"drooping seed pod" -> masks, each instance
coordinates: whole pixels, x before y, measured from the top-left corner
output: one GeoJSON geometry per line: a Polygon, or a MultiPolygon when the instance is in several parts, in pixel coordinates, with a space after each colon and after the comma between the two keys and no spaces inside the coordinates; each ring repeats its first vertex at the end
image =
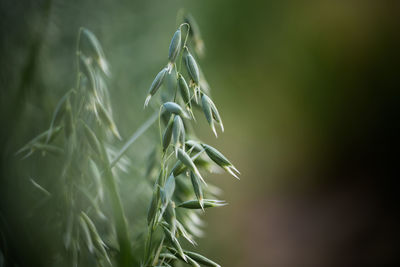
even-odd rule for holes
{"type": "MultiPolygon", "coordinates": [[[[175,150],[179,147],[180,147],[185,144],[183,143],[182,142],[182,138],[184,141],[185,137],[185,131],[184,127],[183,122],[179,115],[176,115],[174,119],[174,121],[172,129],[173,143],[174,141],[175,150]]],[[[177,151],[176,152],[177,154],[177,151]]]]}
{"type": "Polygon", "coordinates": [[[94,161],[90,159],[89,162],[90,168],[90,172],[91,176],[95,183],[97,191],[97,193],[96,197],[99,197],[100,202],[102,202],[104,199],[104,188],[102,179],[101,174],[99,168],[94,161]]]}
{"type": "MultiPolygon", "coordinates": [[[[200,145],[197,146],[199,147],[195,150],[199,149],[198,153],[192,157],[191,158],[195,165],[207,169],[205,170],[210,170],[211,167],[208,161],[206,161],[200,157],[203,151],[205,151],[203,147],[200,145]]],[[[171,174],[172,174],[176,177],[181,174],[185,172],[187,170],[187,166],[183,164],[179,159],[175,164],[171,170],[171,174]]],[[[185,143],[191,147],[188,151],[192,151],[193,147],[193,143],[192,145],[189,139],[189,143],[187,142],[185,143]]]]}
{"type": "Polygon", "coordinates": [[[200,144],[200,143],[194,140],[188,140],[184,143],[189,147],[190,151],[199,152],[202,150],[203,150],[203,148],[200,144]]]}
{"type": "Polygon", "coordinates": [[[166,207],[168,203],[168,198],[167,200],[166,194],[164,188],[160,188],[160,197],[162,205],[162,209],[161,214],[164,212],[166,207]]]}
{"type": "Polygon", "coordinates": [[[211,105],[209,100],[211,100],[204,94],[203,93],[202,100],[202,108],[208,123],[210,126],[216,137],[217,137],[217,133],[214,124],[213,117],[211,105]]]}
{"type": "Polygon", "coordinates": [[[176,177],[183,173],[184,173],[187,168],[181,161],[177,161],[173,167],[171,171],[171,175],[172,174],[176,177]]]}
{"type": "Polygon", "coordinates": [[[174,34],[169,47],[169,54],[168,58],[171,65],[175,62],[181,48],[181,31],[179,27],[178,29],[174,34]]]}
{"type": "Polygon", "coordinates": [[[201,267],[200,264],[199,264],[194,260],[188,256],[186,255],[187,260],[190,265],[194,267],[201,267]]]}
{"type": "Polygon", "coordinates": [[[202,144],[202,145],[210,159],[212,160],[218,165],[224,169],[237,179],[239,179],[240,178],[236,175],[240,173],[226,157],[220,152],[216,149],[206,144],[202,144]]]}
{"type": "Polygon", "coordinates": [[[98,90],[98,82],[96,76],[95,70],[92,64],[92,59],[88,57],[81,53],[79,55],[81,66],[83,66],[82,71],[82,73],[86,76],[89,81],[89,89],[90,91],[96,99],[98,101],[100,101],[99,98],[97,90],[98,90]]]}
{"type": "Polygon", "coordinates": [[[169,201],[165,210],[163,217],[168,224],[170,230],[172,235],[175,236],[176,230],[176,215],[174,205],[172,202],[173,201],[169,201]]]}
{"type": "Polygon", "coordinates": [[[159,258],[163,258],[169,260],[177,260],[178,258],[174,255],[170,253],[160,253],[159,258]]]}
{"type": "Polygon", "coordinates": [[[209,259],[205,257],[204,256],[197,253],[188,251],[184,251],[185,254],[197,262],[206,266],[215,267],[220,267],[220,265],[209,259]]]}
{"type": "Polygon", "coordinates": [[[115,123],[114,122],[112,118],[101,103],[97,103],[96,108],[96,115],[97,115],[99,120],[107,126],[107,127],[117,138],[121,140],[121,137],[115,123]]]}
{"type": "Polygon", "coordinates": [[[87,246],[89,251],[92,253],[94,252],[94,247],[90,232],[87,224],[82,215],[80,217],[80,224],[86,239],[87,246]]]}
{"type": "MultiPolygon", "coordinates": [[[[38,143],[43,140],[46,144],[51,143],[52,140],[60,133],[63,128],[62,126],[59,126],[52,129],[53,130],[50,129],[38,135],[21,148],[14,154],[17,155],[23,152],[28,150],[32,150],[32,148],[34,145],[34,144],[38,143]],[[50,133],[50,137],[49,141],[47,141],[47,137],[50,133]],[[50,132],[51,130],[51,134],[50,132]]],[[[29,154],[31,153],[29,152],[28,152],[29,154]]],[[[27,157],[26,155],[25,158],[27,157]]]]}
{"type": "Polygon", "coordinates": [[[177,154],[178,158],[188,169],[192,171],[199,177],[202,182],[206,184],[204,180],[201,175],[196,166],[192,160],[187,154],[186,152],[179,148],[178,147],[178,152],[177,154]]]}
{"type": "Polygon", "coordinates": [[[164,80],[166,74],[168,70],[166,69],[168,68],[163,68],[156,76],[151,85],[148,91],[148,95],[146,98],[144,106],[145,107],[147,106],[151,98],[158,90],[161,86],[164,80]]]}
{"type": "Polygon", "coordinates": [[[187,47],[185,47],[184,53],[184,57],[186,68],[190,77],[197,86],[199,83],[199,76],[200,78],[199,70],[198,66],[194,58],[190,52],[189,51],[187,47]]]}
{"type": "Polygon", "coordinates": [[[199,178],[198,178],[194,172],[190,172],[190,175],[193,188],[196,196],[199,202],[199,203],[203,210],[203,193],[200,182],[199,178]]]}
{"type": "MultiPolygon", "coordinates": [[[[175,236],[165,227],[163,226],[164,233],[167,241],[173,245],[174,249],[173,248],[173,253],[176,253],[176,255],[186,262],[187,262],[187,260],[182,248],[179,242],[175,236]]],[[[167,249],[170,249],[168,246],[167,249]]]]}
{"type": "Polygon", "coordinates": [[[34,152],[36,149],[37,151],[41,151],[43,156],[47,154],[45,153],[49,153],[58,156],[63,154],[64,152],[65,151],[61,148],[57,146],[43,143],[38,142],[34,144],[33,144],[31,148],[34,152]]]}
{"type": "Polygon", "coordinates": [[[178,77],[178,85],[180,92],[180,93],[185,104],[186,105],[190,105],[190,93],[189,88],[183,76],[179,72],[178,77]]]}
{"type": "Polygon", "coordinates": [[[177,74],[176,68],[172,68],[172,70],[166,74],[164,81],[165,86],[168,90],[165,91],[166,95],[162,95],[162,100],[164,100],[164,97],[167,98],[169,97],[170,92],[175,92],[175,89],[176,91],[178,85],[177,74]]]}
{"type": "Polygon", "coordinates": [[[96,154],[99,155],[101,154],[100,144],[95,134],[85,122],[81,120],[82,125],[83,123],[84,132],[87,142],[88,140],[89,145],[96,154]]]}
{"type": "Polygon", "coordinates": [[[172,128],[174,120],[170,120],[168,123],[163,135],[163,151],[165,152],[167,149],[170,143],[172,134],[172,128]]]}
{"type": "Polygon", "coordinates": [[[70,96],[70,94],[74,91],[71,89],[63,96],[57,104],[56,108],[53,114],[49,129],[47,135],[46,139],[46,143],[47,143],[51,142],[54,137],[53,132],[54,125],[61,120],[61,119],[65,113],[65,109],[64,106],[66,101],[70,96]]]}
{"type": "Polygon", "coordinates": [[[183,225],[177,219],[176,221],[177,231],[180,236],[182,236],[189,242],[193,245],[196,246],[197,244],[193,238],[193,236],[187,232],[187,231],[183,225]]]}
{"type": "Polygon", "coordinates": [[[213,131],[216,137],[217,137],[217,133],[214,124],[214,119],[220,126],[223,133],[224,129],[222,121],[218,111],[215,105],[211,99],[205,94],[203,94],[202,97],[202,108],[207,120],[213,131]]]}
{"type": "Polygon", "coordinates": [[[224,201],[214,200],[204,199],[203,202],[203,207],[201,206],[199,201],[197,199],[195,200],[190,200],[179,204],[178,207],[190,209],[201,209],[205,208],[218,207],[225,206],[228,204],[224,201]]]}
{"type": "Polygon", "coordinates": [[[91,219],[87,216],[87,214],[82,211],[81,213],[81,217],[85,222],[89,230],[93,243],[98,251],[106,258],[109,263],[110,261],[107,254],[107,253],[105,249],[106,245],[105,244],[101,238],[94,224],[91,219]]]}
{"type": "Polygon", "coordinates": [[[189,118],[189,117],[183,109],[177,104],[173,102],[167,102],[163,104],[163,108],[168,112],[174,114],[179,115],[185,118],[189,118]]]}
{"type": "Polygon", "coordinates": [[[201,267],[198,263],[187,255],[186,254],[184,259],[177,250],[171,247],[167,247],[168,250],[175,255],[175,258],[186,262],[190,265],[194,267],[201,267]]]}
{"type": "Polygon", "coordinates": [[[167,200],[171,200],[172,197],[175,189],[175,177],[172,175],[170,175],[167,180],[165,184],[164,189],[166,196],[167,200]]]}
{"type": "Polygon", "coordinates": [[[88,52],[96,61],[96,62],[101,70],[103,71],[105,75],[110,76],[109,64],[108,63],[106,59],[102,48],[97,38],[92,32],[85,28],[82,28],[82,32],[84,36],[86,36],[91,46],[91,51],[84,52],[86,53],[88,52]]]}

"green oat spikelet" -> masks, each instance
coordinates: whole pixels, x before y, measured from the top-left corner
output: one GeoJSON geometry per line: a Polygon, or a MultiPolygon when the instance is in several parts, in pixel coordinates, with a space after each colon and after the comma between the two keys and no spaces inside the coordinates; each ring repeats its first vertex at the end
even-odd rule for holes
{"type": "Polygon", "coordinates": [[[206,184],[199,171],[196,166],[192,160],[187,154],[185,151],[180,148],[176,149],[178,150],[177,156],[180,161],[189,169],[194,172],[203,183],[206,184]]]}
{"type": "Polygon", "coordinates": [[[171,141],[172,134],[173,128],[174,120],[170,119],[170,120],[167,125],[163,135],[162,143],[163,147],[163,151],[164,153],[167,149],[171,141]]]}
{"type": "Polygon", "coordinates": [[[185,131],[183,122],[180,116],[179,115],[175,115],[174,122],[173,121],[172,131],[173,141],[175,149],[176,154],[177,156],[177,149],[178,147],[182,147],[184,145],[185,135],[185,131]]]}
{"type": "Polygon", "coordinates": [[[195,173],[191,171],[190,174],[190,176],[193,188],[194,191],[200,205],[203,210],[204,210],[203,203],[203,192],[201,186],[200,181],[196,174],[195,173]]]}
{"type": "Polygon", "coordinates": [[[206,144],[202,144],[202,145],[205,150],[207,155],[218,165],[224,169],[237,179],[239,179],[240,178],[236,175],[241,173],[233,166],[233,165],[223,154],[213,147],[210,146],[206,144]]]}
{"type": "Polygon", "coordinates": [[[168,58],[169,60],[168,67],[170,73],[172,69],[176,59],[178,55],[181,48],[181,30],[179,27],[178,29],[174,34],[169,47],[169,54],[168,58]]]}
{"type": "Polygon", "coordinates": [[[206,118],[210,126],[216,137],[217,137],[217,133],[215,128],[214,121],[220,125],[222,133],[224,129],[222,121],[218,111],[215,105],[211,99],[205,94],[203,94],[202,97],[202,108],[206,118]]]}
{"type": "Polygon", "coordinates": [[[204,199],[203,202],[203,206],[201,206],[199,201],[197,200],[191,200],[178,204],[177,207],[179,207],[189,209],[200,209],[225,206],[228,204],[224,201],[216,200],[204,199]]]}
{"type": "Polygon", "coordinates": [[[167,102],[163,104],[163,108],[168,112],[173,114],[181,116],[188,119],[189,117],[182,108],[181,106],[176,103],[172,102],[167,102]]]}
{"type": "Polygon", "coordinates": [[[195,84],[198,85],[200,77],[199,69],[197,64],[196,61],[193,56],[189,51],[187,47],[185,47],[184,52],[184,57],[186,68],[190,77],[195,84]]]}
{"type": "Polygon", "coordinates": [[[106,59],[102,48],[97,38],[91,31],[86,28],[82,28],[82,31],[83,35],[87,37],[91,45],[94,52],[93,58],[94,58],[99,67],[103,72],[105,75],[109,76],[111,75],[109,65],[106,59]]]}
{"type": "Polygon", "coordinates": [[[152,96],[156,93],[163,83],[163,82],[168,71],[168,69],[167,68],[163,68],[156,76],[151,85],[148,91],[148,94],[145,101],[144,106],[145,107],[147,106],[152,96]]]}
{"type": "Polygon", "coordinates": [[[108,112],[105,108],[101,103],[98,103],[96,107],[97,116],[98,116],[100,122],[102,122],[114,135],[115,136],[120,140],[122,139],[120,135],[116,125],[112,118],[108,112]]]}
{"type": "Polygon", "coordinates": [[[187,256],[191,258],[197,262],[206,266],[213,267],[221,267],[220,265],[209,259],[205,257],[204,256],[194,252],[188,251],[184,251],[184,252],[187,256]]]}

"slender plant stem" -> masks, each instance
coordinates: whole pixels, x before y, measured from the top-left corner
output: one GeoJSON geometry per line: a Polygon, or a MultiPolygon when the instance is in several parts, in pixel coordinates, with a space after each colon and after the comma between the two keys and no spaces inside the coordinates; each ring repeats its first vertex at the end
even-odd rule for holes
{"type": "Polygon", "coordinates": [[[112,169],[120,159],[127,151],[130,146],[143,134],[149,129],[152,124],[156,121],[158,116],[158,112],[155,112],[152,116],[143,123],[132,135],[129,139],[124,145],[118,154],[112,161],[110,165],[110,169],[112,169]]]}
{"type": "Polygon", "coordinates": [[[118,189],[115,179],[110,166],[110,163],[107,156],[105,147],[103,143],[101,143],[102,155],[103,161],[106,166],[105,167],[104,177],[108,189],[112,207],[116,228],[117,237],[119,245],[118,266],[123,267],[128,266],[132,266],[133,262],[135,261],[132,252],[130,240],[128,230],[127,223],[124,211],[118,189]]]}

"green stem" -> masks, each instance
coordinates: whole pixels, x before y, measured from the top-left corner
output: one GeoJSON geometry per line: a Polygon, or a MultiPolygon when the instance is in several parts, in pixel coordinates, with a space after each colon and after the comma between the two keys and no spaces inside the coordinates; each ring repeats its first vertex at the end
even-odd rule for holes
{"type": "Polygon", "coordinates": [[[128,230],[127,222],[126,219],[118,189],[114,176],[112,172],[110,163],[108,159],[106,150],[103,143],[101,142],[102,156],[105,166],[104,178],[108,189],[112,207],[116,228],[117,237],[119,245],[118,266],[123,267],[128,266],[132,266],[135,261],[132,251],[128,230]]]}
{"type": "Polygon", "coordinates": [[[149,129],[149,128],[156,120],[158,116],[158,112],[155,112],[147,121],[138,128],[136,132],[132,134],[132,135],[129,139],[124,145],[116,157],[112,161],[110,165],[110,169],[112,169],[120,159],[127,151],[130,146],[145,132],[149,129]]]}

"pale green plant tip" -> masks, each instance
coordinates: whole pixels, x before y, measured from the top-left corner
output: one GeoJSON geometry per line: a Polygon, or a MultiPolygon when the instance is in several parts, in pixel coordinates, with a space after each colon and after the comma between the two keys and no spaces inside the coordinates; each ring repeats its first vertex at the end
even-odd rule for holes
{"type": "Polygon", "coordinates": [[[210,146],[206,144],[202,144],[202,145],[206,152],[209,157],[218,165],[228,172],[233,176],[238,179],[240,178],[236,175],[241,173],[233,166],[233,165],[223,154],[213,147],[210,146]],[[235,171],[236,173],[233,172],[235,171]]]}
{"type": "Polygon", "coordinates": [[[172,200],[171,199],[175,189],[175,177],[172,175],[171,174],[168,178],[166,183],[165,184],[164,189],[166,193],[166,196],[168,200],[172,200]]]}
{"type": "Polygon", "coordinates": [[[203,111],[208,122],[210,126],[216,137],[218,137],[217,134],[214,123],[214,119],[220,126],[223,133],[224,129],[222,121],[218,111],[215,105],[211,99],[205,94],[203,94],[202,97],[202,105],[203,111]]]}
{"type": "Polygon", "coordinates": [[[62,111],[64,103],[73,91],[74,90],[69,90],[61,99],[57,104],[55,111],[54,111],[50,125],[46,139],[46,143],[48,143],[50,140],[53,134],[54,123],[60,115],[61,112],[59,111],[62,111]]]}
{"type": "Polygon", "coordinates": [[[16,152],[15,155],[21,154],[23,152],[27,150],[31,150],[34,145],[34,144],[39,143],[45,139],[50,133],[50,138],[48,142],[47,141],[44,143],[48,143],[49,142],[57,136],[63,127],[64,126],[58,126],[53,129],[49,129],[42,133],[38,135],[32,139],[25,145],[16,152]]]}
{"type": "Polygon", "coordinates": [[[190,172],[190,176],[193,188],[196,196],[199,202],[200,206],[204,212],[203,194],[203,193],[199,179],[194,172],[190,172]]]}
{"type": "Polygon", "coordinates": [[[174,63],[180,50],[181,46],[181,31],[179,27],[178,29],[174,34],[170,44],[169,50],[169,54],[168,58],[170,62],[170,63],[174,63]]]}
{"type": "Polygon", "coordinates": [[[101,103],[97,103],[97,107],[99,107],[96,109],[98,118],[100,122],[102,122],[105,126],[109,127],[108,128],[113,134],[116,137],[120,140],[122,140],[116,125],[109,113],[101,103]]]}
{"type": "Polygon", "coordinates": [[[186,68],[189,74],[189,75],[195,84],[198,85],[199,83],[199,76],[200,78],[199,70],[198,66],[194,58],[190,52],[189,51],[187,47],[185,47],[184,50],[184,57],[186,68]]]}
{"type": "Polygon", "coordinates": [[[172,234],[167,228],[163,226],[163,229],[166,234],[166,236],[169,241],[173,245],[177,252],[177,253],[183,261],[187,262],[187,260],[182,248],[176,237],[172,235],[172,234]]]}
{"type": "Polygon", "coordinates": [[[43,187],[40,185],[35,181],[31,178],[30,179],[30,180],[34,187],[35,187],[45,195],[48,197],[52,196],[51,195],[51,193],[43,187]]]}
{"type": "Polygon", "coordinates": [[[163,146],[163,151],[164,153],[167,149],[171,141],[171,140],[173,129],[174,120],[170,120],[168,123],[163,135],[163,140],[162,138],[163,146]]]}
{"type": "Polygon", "coordinates": [[[86,123],[82,120],[80,120],[84,128],[84,132],[87,140],[90,146],[97,155],[100,155],[101,153],[100,144],[95,134],[86,123]]]}
{"type": "Polygon", "coordinates": [[[197,244],[193,238],[186,230],[182,224],[177,220],[176,223],[177,229],[179,234],[182,236],[190,243],[194,246],[198,245],[197,244]]]}
{"type": "Polygon", "coordinates": [[[176,215],[174,206],[173,202],[172,202],[169,200],[164,213],[163,212],[163,216],[167,224],[172,236],[175,236],[176,230],[176,215]]]}
{"type": "Polygon", "coordinates": [[[220,207],[228,205],[229,204],[224,201],[214,200],[204,199],[203,202],[203,208],[198,200],[191,200],[178,204],[177,207],[185,208],[190,209],[201,209],[205,208],[220,207]]]}
{"type": "Polygon", "coordinates": [[[163,258],[173,260],[177,260],[178,258],[174,255],[170,253],[160,253],[160,257],[163,258]]]}
{"type": "Polygon", "coordinates": [[[210,100],[205,94],[203,94],[202,99],[202,105],[203,111],[207,120],[207,121],[216,137],[218,137],[214,124],[213,117],[213,115],[210,100]]]}
{"type": "Polygon", "coordinates": [[[186,254],[186,257],[189,263],[194,267],[200,267],[200,265],[194,260],[188,256],[186,254]]]}
{"type": "Polygon", "coordinates": [[[80,220],[81,227],[85,235],[86,240],[88,248],[88,249],[92,254],[94,251],[94,247],[92,239],[87,225],[86,222],[82,216],[81,215],[80,220]]]}
{"type": "Polygon", "coordinates": [[[185,151],[179,148],[178,149],[178,154],[177,152],[178,158],[186,167],[187,167],[196,174],[201,181],[206,185],[206,183],[200,173],[196,166],[192,160],[187,154],[185,151]]]}
{"type": "Polygon", "coordinates": [[[151,85],[148,91],[148,94],[145,101],[144,106],[145,107],[147,106],[152,96],[156,93],[163,83],[163,82],[168,71],[169,71],[168,68],[163,68],[156,76],[151,85]]]}
{"type": "Polygon", "coordinates": [[[82,28],[82,33],[87,37],[93,48],[96,55],[95,59],[100,69],[102,70],[105,75],[109,76],[111,75],[108,62],[105,58],[103,50],[97,38],[91,31],[86,28],[82,28]]]}
{"type": "Polygon", "coordinates": [[[189,119],[189,117],[186,113],[182,108],[181,106],[176,103],[172,102],[167,102],[162,105],[162,106],[166,111],[172,114],[179,115],[187,119],[189,119]]]}
{"type": "Polygon", "coordinates": [[[175,115],[175,116],[172,128],[172,134],[174,142],[175,151],[176,157],[177,155],[177,148],[184,146],[185,135],[185,131],[182,119],[181,118],[179,115],[175,115]]]}
{"type": "Polygon", "coordinates": [[[204,266],[215,267],[221,267],[220,265],[202,255],[194,252],[188,251],[184,251],[184,252],[187,256],[191,258],[197,262],[204,265],[204,266]]]}

